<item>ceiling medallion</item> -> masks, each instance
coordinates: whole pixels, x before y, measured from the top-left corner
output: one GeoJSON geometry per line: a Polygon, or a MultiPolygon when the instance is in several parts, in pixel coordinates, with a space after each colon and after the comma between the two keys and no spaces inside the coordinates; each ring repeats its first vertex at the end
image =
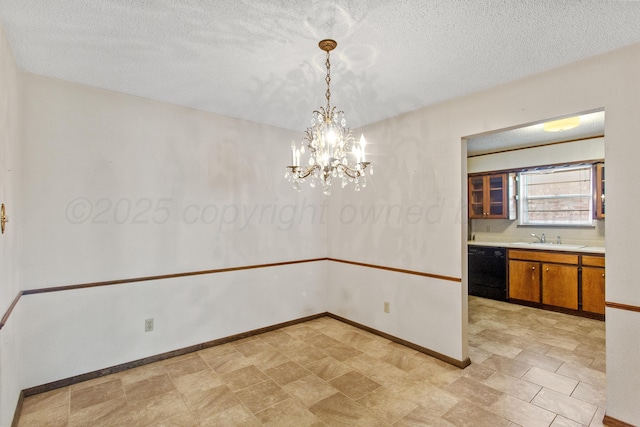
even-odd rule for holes
{"type": "Polygon", "coordinates": [[[291,144],[291,157],[292,165],[286,167],[285,178],[293,184],[294,189],[299,190],[308,177],[312,188],[319,184],[323,186],[324,194],[329,196],[332,179],[341,180],[342,188],[353,182],[356,192],[366,186],[365,168],[369,167],[370,174],[374,174],[372,168],[366,160],[365,152],[366,142],[363,134],[357,142],[353,138],[351,130],[347,126],[343,111],[337,111],[335,106],[330,106],[330,51],[336,48],[337,44],[334,40],[327,39],[319,42],[319,48],[326,52],[326,68],[327,72],[325,80],[327,85],[325,96],[327,101],[326,106],[313,111],[311,125],[307,129],[298,149],[295,140],[291,144]],[[309,155],[308,161],[302,166],[301,157],[308,149],[309,155]]]}

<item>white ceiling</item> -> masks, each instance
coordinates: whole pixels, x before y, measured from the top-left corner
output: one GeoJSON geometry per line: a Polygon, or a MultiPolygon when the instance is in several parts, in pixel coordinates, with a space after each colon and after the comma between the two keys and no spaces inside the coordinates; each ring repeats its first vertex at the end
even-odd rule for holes
{"type": "Polygon", "coordinates": [[[544,132],[544,123],[539,123],[522,126],[514,129],[502,130],[488,133],[467,138],[467,156],[474,156],[513,149],[543,145],[559,142],[572,141],[605,135],[605,111],[598,111],[578,115],[581,123],[575,128],[557,132],[544,132]]]}
{"type": "Polygon", "coordinates": [[[19,65],[23,70],[34,73],[300,131],[308,125],[312,110],[324,104],[324,53],[316,45],[321,38],[335,38],[339,47],[332,54],[332,103],[345,111],[352,128],[490,87],[640,41],[640,1],[562,0],[345,0],[287,0],[0,0],[0,17],[19,65]]]}

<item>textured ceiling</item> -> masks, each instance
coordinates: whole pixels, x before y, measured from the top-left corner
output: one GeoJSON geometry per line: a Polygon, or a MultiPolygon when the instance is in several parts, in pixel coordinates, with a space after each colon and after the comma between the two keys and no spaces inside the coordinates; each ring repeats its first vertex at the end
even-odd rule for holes
{"type": "Polygon", "coordinates": [[[337,39],[338,47],[332,54],[332,103],[345,111],[352,128],[496,85],[640,41],[640,1],[563,0],[354,0],[350,1],[198,0],[0,0],[0,17],[19,65],[25,71],[300,131],[307,126],[312,110],[324,104],[324,54],[316,45],[321,38],[337,39]]]}
{"type": "Polygon", "coordinates": [[[575,128],[557,132],[544,132],[544,123],[528,125],[508,130],[494,132],[467,138],[467,156],[474,156],[512,149],[542,145],[558,142],[571,141],[605,135],[605,111],[598,111],[580,115],[580,124],[575,128]]]}

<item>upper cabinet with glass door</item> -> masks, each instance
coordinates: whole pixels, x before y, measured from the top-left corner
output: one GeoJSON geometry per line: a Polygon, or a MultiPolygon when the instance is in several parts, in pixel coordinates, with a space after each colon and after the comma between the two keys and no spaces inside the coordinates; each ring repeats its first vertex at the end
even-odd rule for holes
{"type": "Polygon", "coordinates": [[[469,196],[468,200],[469,210],[469,218],[474,219],[482,218],[489,219],[508,218],[508,210],[507,197],[508,193],[507,182],[507,174],[503,173],[498,174],[480,175],[470,176],[468,179],[468,186],[469,196]]]}

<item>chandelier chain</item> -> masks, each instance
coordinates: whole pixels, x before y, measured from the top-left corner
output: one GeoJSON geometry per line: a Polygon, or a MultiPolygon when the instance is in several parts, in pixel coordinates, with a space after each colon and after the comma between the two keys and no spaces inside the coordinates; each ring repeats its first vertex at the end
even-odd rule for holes
{"type": "Polygon", "coordinates": [[[327,101],[327,111],[329,111],[330,107],[330,98],[331,94],[330,89],[330,80],[331,82],[330,73],[330,55],[328,50],[326,53],[326,60],[325,64],[326,66],[327,72],[325,80],[327,85],[327,89],[325,94],[327,101]]]}

